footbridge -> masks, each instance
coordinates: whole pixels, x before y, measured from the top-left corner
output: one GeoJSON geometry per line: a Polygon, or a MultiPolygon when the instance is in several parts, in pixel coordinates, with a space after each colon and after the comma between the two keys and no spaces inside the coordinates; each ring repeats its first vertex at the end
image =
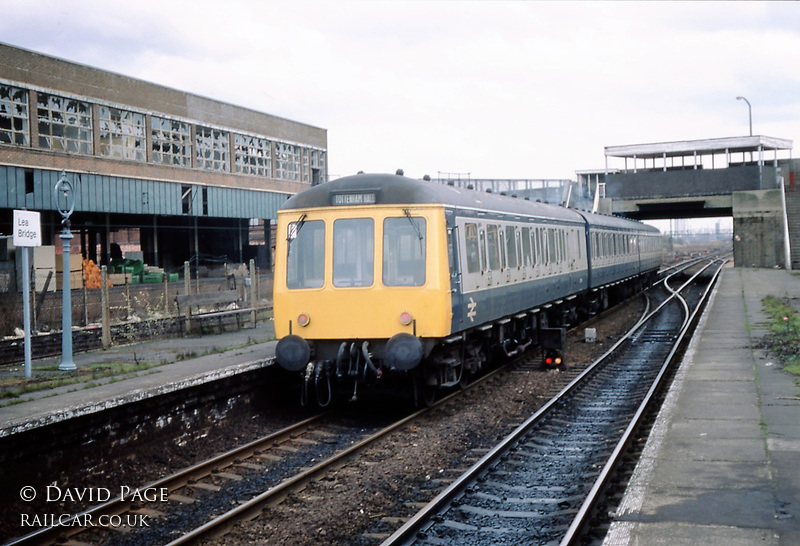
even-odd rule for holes
{"type": "Polygon", "coordinates": [[[759,135],[605,147],[606,169],[601,173],[580,172],[593,200],[592,207],[595,211],[641,219],[694,218],[727,216],[733,218],[734,238],[734,261],[737,266],[773,267],[777,266],[800,269],[800,219],[793,203],[800,198],[800,192],[795,192],[795,173],[798,166],[791,156],[792,140],[759,135]]]}

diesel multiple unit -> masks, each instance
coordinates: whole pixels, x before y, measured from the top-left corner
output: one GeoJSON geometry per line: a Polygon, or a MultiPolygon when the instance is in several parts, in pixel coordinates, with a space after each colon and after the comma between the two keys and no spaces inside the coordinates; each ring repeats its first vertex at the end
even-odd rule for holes
{"type": "Polygon", "coordinates": [[[358,174],[316,186],[291,197],[279,211],[274,280],[275,329],[279,340],[275,355],[281,368],[304,374],[303,401],[314,395],[320,405],[327,405],[338,387],[355,398],[359,387],[397,376],[410,378],[418,400],[430,402],[437,389],[463,383],[496,355],[512,355],[538,343],[543,329],[557,328],[598,312],[643,286],[657,271],[661,263],[660,232],[637,221],[587,213],[537,202],[387,174],[358,174]]]}

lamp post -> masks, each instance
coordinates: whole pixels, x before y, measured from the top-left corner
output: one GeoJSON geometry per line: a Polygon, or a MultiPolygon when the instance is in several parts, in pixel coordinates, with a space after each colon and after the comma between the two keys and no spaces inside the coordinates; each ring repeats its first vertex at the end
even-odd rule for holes
{"type": "Polygon", "coordinates": [[[70,222],[69,217],[74,209],[74,194],[72,185],[66,177],[66,173],[63,170],[54,188],[54,197],[57,208],[62,217],[62,230],[60,236],[62,240],[63,254],[62,281],[62,359],[58,369],[64,371],[76,370],[76,366],[73,361],[72,332],[72,323],[70,250],[71,241],[73,237],[70,230],[70,222]]]}
{"type": "Polygon", "coordinates": [[[746,103],[748,107],[749,119],[749,133],[751,137],[753,135],[752,128],[752,110],[751,105],[747,99],[745,97],[741,96],[737,96],[736,99],[738,100],[742,100],[746,103]]]}

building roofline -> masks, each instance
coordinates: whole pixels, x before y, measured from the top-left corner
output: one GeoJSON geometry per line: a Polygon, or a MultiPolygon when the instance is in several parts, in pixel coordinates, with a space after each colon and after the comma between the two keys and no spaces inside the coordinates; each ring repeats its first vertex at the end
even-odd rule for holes
{"type": "MultiPolygon", "coordinates": [[[[265,116],[280,121],[307,127],[311,129],[327,132],[325,128],[258,110],[254,108],[228,102],[198,94],[109,70],[85,64],[0,41],[0,49],[7,48],[21,52],[27,55],[36,56],[49,61],[72,66],[79,70],[97,71],[106,74],[110,77],[124,80],[133,84],[142,84],[171,93],[175,93],[213,104],[237,109],[243,112],[250,112],[260,116],[265,116]]],[[[108,103],[119,103],[116,98],[105,97],[101,91],[90,94],[72,92],[73,95],[81,95],[93,100],[97,100],[108,103]]],[[[57,92],[69,92],[69,89],[63,89],[56,86],[39,85],[57,92]]],[[[129,106],[143,110],[153,110],[153,108],[145,105],[133,104],[129,106]]],[[[177,116],[181,115],[163,110],[162,114],[177,116]]],[[[198,120],[202,123],[208,123],[208,121],[198,120]]],[[[25,84],[30,86],[31,81],[25,84]]]]}

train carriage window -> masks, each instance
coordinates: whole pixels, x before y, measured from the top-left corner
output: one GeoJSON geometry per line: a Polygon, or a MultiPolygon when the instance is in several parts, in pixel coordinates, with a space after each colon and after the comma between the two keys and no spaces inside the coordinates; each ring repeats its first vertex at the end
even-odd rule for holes
{"type": "Polygon", "coordinates": [[[521,230],[522,261],[523,265],[527,267],[532,265],[532,260],[530,228],[524,226],[521,230]]]}
{"type": "Polygon", "coordinates": [[[553,263],[557,264],[561,262],[560,239],[560,234],[558,229],[551,229],[552,237],[551,241],[552,245],[552,257],[553,263]]]}
{"type": "Polygon", "coordinates": [[[524,263],[524,261],[521,240],[521,235],[519,230],[515,230],[515,246],[517,253],[517,268],[521,267],[524,263]]]}
{"type": "Polygon", "coordinates": [[[387,286],[421,286],[425,284],[426,247],[426,218],[409,216],[402,218],[385,218],[383,228],[383,284],[387,286]]]}
{"type": "Polygon", "coordinates": [[[467,273],[473,273],[480,272],[481,270],[478,232],[477,225],[473,223],[467,223],[465,226],[465,235],[466,255],[467,273]]]}
{"type": "Polygon", "coordinates": [[[516,268],[518,263],[518,259],[516,247],[516,231],[514,226],[506,226],[505,236],[506,246],[507,268],[516,268]]]}
{"type": "Polygon", "coordinates": [[[323,286],[324,278],[325,240],[325,229],[324,222],[320,220],[293,222],[289,224],[287,238],[287,277],[286,284],[288,289],[319,288],[323,286]]]}
{"type": "Polygon", "coordinates": [[[500,271],[505,270],[507,266],[506,249],[505,237],[505,233],[502,227],[498,227],[498,233],[499,239],[498,244],[498,248],[500,256],[500,271]]]}
{"type": "Polygon", "coordinates": [[[555,263],[556,259],[556,236],[554,228],[547,228],[547,263],[550,264],[555,263]]]}
{"type": "Polygon", "coordinates": [[[545,241],[544,232],[544,228],[536,228],[536,236],[535,238],[537,253],[538,264],[546,265],[547,260],[546,255],[545,241]]]}
{"type": "Polygon", "coordinates": [[[480,240],[479,241],[480,265],[480,269],[482,274],[486,271],[487,267],[486,248],[486,235],[485,230],[480,230],[479,235],[480,240]]]}
{"type": "Polygon", "coordinates": [[[494,225],[489,225],[486,230],[487,236],[488,266],[492,270],[500,270],[499,240],[498,231],[498,226],[494,225]]]}
{"type": "Polygon", "coordinates": [[[334,221],[333,236],[333,285],[339,287],[363,287],[372,285],[374,277],[374,229],[373,220],[369,218],[362,218],[358,219],[342,219],[334,221]]]}

